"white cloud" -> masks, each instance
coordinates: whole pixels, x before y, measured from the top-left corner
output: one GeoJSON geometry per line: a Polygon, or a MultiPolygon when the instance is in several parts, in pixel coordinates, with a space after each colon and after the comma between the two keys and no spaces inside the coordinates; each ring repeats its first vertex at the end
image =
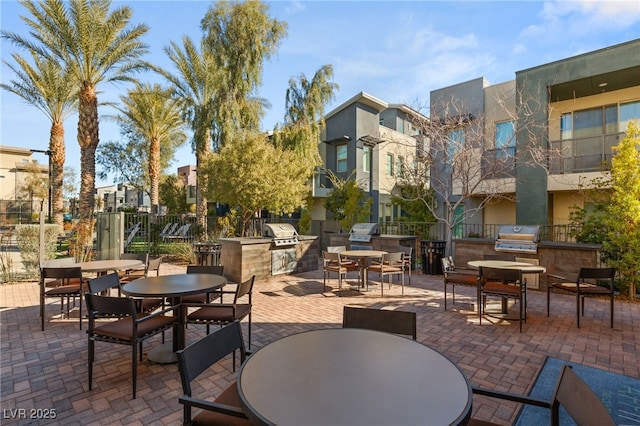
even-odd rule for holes
{"type": "Polygon", "coordinates": [[[544,30],[562,31],[563,34],[581,34],[598,30],[603,30],[617,31],[631,26],[640,22],[640,3],[636,0],[631,1],[603,0],[598,1],[588,0],[565,1],[561,0],[555,0],[544,3],[541,15],[542,21],[538,26],[544,30]]]}
{"type": "Polygon", "coordinates": [[[293,15],[304,10],[305,10],[306,6],[300,1],[291,1],[287,7],[285,7],[285,12],[289,15],[293,15]]]}

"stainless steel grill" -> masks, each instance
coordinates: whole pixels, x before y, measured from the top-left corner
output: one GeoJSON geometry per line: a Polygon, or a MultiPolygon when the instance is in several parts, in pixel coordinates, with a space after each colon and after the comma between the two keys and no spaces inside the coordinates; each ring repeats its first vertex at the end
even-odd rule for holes
{"type": "Polygon", "coordinates": [[[539,226],[535,225],[528,226],[508,225],[504,225],[499,228],[497,237],[495,243],[494,249],[498,252],[531,253],[537,253],[539,233],[539,226]]]}
{"type": "Polygon", "coordinates": [[[275,224],[264,224],[262,230],[262,236],[265,237],[272,238],[273,244],[277,247],[294,245],[298,244],[298,234],[293,225],[286,223],[277,223],[275,224]]]}
{"type": "Polygon", "coordinates": [[[372,236],[380,234],[380,229],[378,223],[358,223],[353,225],[350,231],[349,241],[354,242],[368,243],[371,242],[372,236]]]}

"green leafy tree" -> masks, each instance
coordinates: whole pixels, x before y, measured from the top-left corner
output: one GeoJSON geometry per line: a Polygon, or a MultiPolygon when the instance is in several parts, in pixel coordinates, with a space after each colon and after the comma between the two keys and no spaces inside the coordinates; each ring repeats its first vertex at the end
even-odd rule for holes
{"type": "Polygon", "coordinates": [[[286,31],[285,24],[268,17],[268,6],[258,1],[236,2],[220,1],[211,6],[201,23],[203,37],[198,47],[189,37],[183,37],[183,49],[173,42],[165,51],[179,72],[175,73],[159,70],[175,87],[175,94],[183,102],[187,119],[193,132],[193,143],[196,156],[197,177],[198,183],[196,216],[203,236],[207,235],[207,200],[205,196],[210,179],[203,164],[210,152],[217,152],[230,140],[235,138],[235,132],[257,131],[266,101],[255,97],[262,78],[263,62],[273,54],[286,31]]]}
{"type": "MultiPolygon", "coordinates": [[[[425,206],[425,198],[428,202],[428,190],[423,183],[418,188],[412,185],[402,184],[398,184],[394,190],[400,195],[392,195],[391,200],[392,203],[399,206],[406,215],[397,218],[398,221],[420,222],[429,223],[435,222],[435,217],[431,211],[425,206]]],[[[433,202],[433,197],[430,198],[433,202]]]]}
{"type": "Polygon", "coordinates": [[[286,23],[270,18],[268,4],[252,0],[240,2],[222,0],[214,3],[207,12],[201,23],[203,34],[203,47],[212,57],[216,71],[216,93],[212,101],[213,111],[213,135],[214,152],[224,146],[230,140],[235,140],[235,132],[258,131],[266,102],[262,99],[255,97],[262,82],[262,74],[265,61],[275,54],[282,38],[286,35],[286,23]]]}
{"type": "Polygon", "coordinates": [[[0,84],[2,88],[21,97],[28,103],[34,106],[47,116],[51,123],[49,142],[49,160],[51,164],[51,196],[53,223],[63,226],[63,172],[65,160],[65,142],[64,121],[77,105],[77,89],[73,82],[69,69],[62,68],[58,62],[51,58],[43,58],[32,52],[32,64],[16,52],[12,56],[16,65],[4,61],[17,77],[8,84],[0,84]]]}
{"type": "Polygon", "coordinates": [[[307,167],[305,159],[288,150],[280,150],[267,140],[267,135],[260,133],[246,133],[224,146],[219,153],[212,153],[204,169],[210,177],[207,196],[234,207],[239,207],[242,223],[241,235],[246,235],[250,221],[264,209],[277,214],[290,214],[303,205],[308,192],[308,177],[306,173],[307,167]]]}
{"type": "Polygon", "coordinates": [[[147,46],[140,39],[148,31],[148,27],[142,24],[129,26],[133,10],[127,6],[119,7],[110,12],[111,0],[44,0],[37,2],[33,0],[21,0],[20,2],[32,16],[22,18],[30,29],[29,38],[13,33],[2,32],[3,37],[39,56],[57,61],[70,72],[78,91],[79,101],[78,141],[81,151],[80,220],[90,230],[95,196],[95,154],[99,141],[98,86],[102,83],[111,82],[134,81],[133,74],[149,66],[140,58],[147,52],[147,46]]]}
{"type": "Polygon", "coordinates": [[[607,263],[616,268],[624,283],[628,286],[630,299],[635,299],[636,290],[640,276],[640,136],[640,129],[637,120],[629,123],[625,138],[615,147],[611,167],[611,183],[612,195],[604,222],[608,229],[607,237],[603,243],[603,251],[607,258],[607,263]]]}
{"type": "Polygon", "coordinates": [[[186,199],[187,193],[186,185],[175,175],[168,175],[161,181],[159,188],[160,197],[159,198],[160,203],[167,208],[167,214],[181,214],[189,211],[189,206],[186,199]]]}
{"type": "Polygon", "coordinates": [[[128,95],[121,97],[122,107],[117,108],[120,113],[116,116],[115,120],[133,131],[137,138],[147,150],[146,161],[141,169],[146,170],[148,174],[151,211],[154,215],[158,213],[160,175],[162,170],[161,151],[167,154],[173,154],[178,146],[182,145],[186,140],[179,102],[170,96],[170,91],[163,88],[158,84],[150,85],[137,84],[135,89],[129,91],[128,95]]]}
{"type": "Polygon", "coordinates": [[[46,169],[37,163],[29,163],[25,166],[24,170],[26,174],[20,185],[19,189],[22,194],[32,201],[37,199],[40,203],[40,211],[43,211],[44,202],[48,197],[48,180],[46,177],[46,169]]]}
{"type": "Polygon", "coordinates": [[[346,179],[342,179],[327,169],[328,176],[333,186],[332,190],[324,202],[324,207],[333,214],[333,217],[340,222],[341,228],[347,233],[355,223],[367,222],[370,216],[372,200],[358,184],[355,180],[350,177],[346,179]]]}
{"type": "Polygon", "coordinates": [[[331,81],[333,74],[333,66],[325,65],[315,73],[313,78],[309,81],[303,73],[296,79],[289,79],[289,87],[286,94],[286,101],[285,106],[286,110],[284,126],[274,129],[274,143],[282,148],[292,150],[302,156],[307,157],[311,168],[321,164],[321,159],[318,152],[321,131],[324,126],[324,112],[328,103],[334,99],[338,85],[331,81]]]}

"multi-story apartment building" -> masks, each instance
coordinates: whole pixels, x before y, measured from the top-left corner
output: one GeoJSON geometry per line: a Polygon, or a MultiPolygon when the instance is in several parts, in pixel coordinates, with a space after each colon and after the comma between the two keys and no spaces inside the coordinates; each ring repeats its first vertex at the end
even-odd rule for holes
{"type": "Polygon", "coordinates": [[[39,163],[32,158],[32,151],[25,148],[0,145],[0,218],[3,224],[10,222],[30,222],[32,218],[30,217],[33,212],[39,212],[41,203],[43,204],[43,210],[47,211],[48,200],[37,200],[31,199],[24,186],[29,174],[35,171],[41,174],[44,181],[48,181],[48,165],[39,163]]]}
{"type": "MultiPolygon", "coordinates": [[[[426,120],[424,116],[405,105],[389,104],[364,92],[360,92],[325,115],[325,127],[319,149],[325,169],[329,170],[342,179],[356,179],[372,199],[371,221],[391,221],[401,213],[391,203],[391,193],[398,179],[402,177],[405,160],[414,157],[416,153],[418,129],[414,124],[418,118],[426,120]]],[[[312,212],[313,219],[321,220],[329,219],[322,203],[333,186],[326,174],[321,172],[315,179],[313,187],[314,205],[312,212]]]]}
{"type": "MultiPolygon", "coordinates": [[[[479,127],[484,133],[482,143],[478,145],[477,168],[481,171],[494,161],[505,161],[505,156],[512,156],[509,173],[500,175],[503,190],[512,195],[511,200],[504,198],[487,205],[476,215],[464,218],[466,223],[494,224],[567,224],[572,205],[584,206],[588,203],[580,189],[600,176],[610,167],[612,148],[623,138],[629,121],[640,118],[640,39],[517,72],[515,81],[490,85],[483,77],[430,92],[431,122],[443,122],[454,111],[467,117],[456,130],[450,133],[451,140],[464,140],[465,133],[479,127]],[[444,103],[454,104],[457,108],[443,108],[444,103]]],[[[465,208],[473,209],[485,196],[481,185],[475,195],[467,199],[465,208]]]]}
{"type": "Polygon", "coordinates": [[[116,212],[123,208],[134,208],[139,212],[150,212],[150,198],[148,194],[129,185],[125,184],[115,184],[96,188],[96,197],[97,202],[96,211],[101,212],[116,212]]]}

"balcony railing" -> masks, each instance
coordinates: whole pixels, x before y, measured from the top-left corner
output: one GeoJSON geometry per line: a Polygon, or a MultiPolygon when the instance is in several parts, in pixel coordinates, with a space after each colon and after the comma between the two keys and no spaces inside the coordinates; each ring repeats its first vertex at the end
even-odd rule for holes
{"type": "Polygon", "coordinates": [[[510,178],[515,176],[515,147],[505,147],[496,149],[486,150],[482,153],[481,165],[482,177],[488,179],[510,178]]]}
{"type": "Polygon", "coordinates": [[[595,172],[605,170],[609,170],[611,166],[611,160],[613,153],[612,148],[618,144],[620,140],[624,137],[624,133],[616,133],[607,135],[563,140],[550,142],[551,154],[549,158],[549,168],[551,174],[560,174],[590,172],[595,172]]]}

